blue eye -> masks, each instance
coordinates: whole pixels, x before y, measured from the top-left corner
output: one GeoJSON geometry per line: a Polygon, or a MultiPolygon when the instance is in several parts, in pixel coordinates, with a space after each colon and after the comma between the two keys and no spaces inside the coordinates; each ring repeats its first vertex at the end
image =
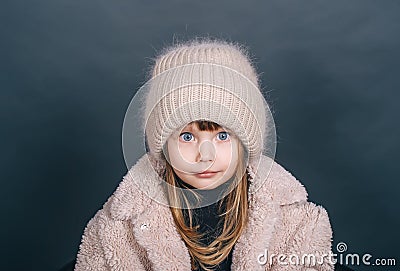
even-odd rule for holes
{"type": "Polygon", "coordinates": [[[229,134],[226,132],[219,132],[217,136],[219,140],[224,141],[228,140],[229,138],[229,134]]]}
{"type": "Polygon", "coordinates": [[[188,142],[193,140],[194,138],[194,137],[191,133],[187,132],[185,132],[181,134],[180,137],[182,140],[188,142]]]}

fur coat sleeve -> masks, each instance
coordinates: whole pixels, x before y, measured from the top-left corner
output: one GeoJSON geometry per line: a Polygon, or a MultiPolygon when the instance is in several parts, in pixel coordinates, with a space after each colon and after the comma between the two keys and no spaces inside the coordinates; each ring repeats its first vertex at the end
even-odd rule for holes
{"type": "MultiPolygon", "coordinates": [[[[231,271],[284,270],[323,271],[333,270],[333,263],[328,256],[331,252],[332,232],[327,212],[324,208],[307,201],[307,194],[303,186],[291,174],[274,161],[271,171],[263,172],[263,168],[251,177],[253,183],[264,179],[263,184],[256,192],[249,194],[249,223],[236,243],[233,253],[231,271]]],[[[85,229],[77,258],[75,270],[109,270],[162,271],[169,270],[190,271],[190,255],[176,228],[169,208],[153,200],[140,189],[138,182],[151,182],[151,175],[140,175],[147,170],[149,165],[142,159],[129,172],[111,197],[89,222],[85,229]]]]}

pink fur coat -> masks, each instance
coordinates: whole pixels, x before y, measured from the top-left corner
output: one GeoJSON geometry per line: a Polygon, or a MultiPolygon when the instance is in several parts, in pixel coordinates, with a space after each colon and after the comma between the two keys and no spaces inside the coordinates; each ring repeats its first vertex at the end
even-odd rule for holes
{"type": "MultiPolygon", "coordinates": [[[[268,159],[264,157],[256,174],[249,169],[250,191],[259,184],[263,184],[255,193],[249,193],[249,223],[234,247],[231,271],[280,270],[334,270],[333,264],[327,255],[331,253],[332,232],[326,209],[307,201],[307,193],[303,185],[281,166],[274,161],[270,170],[266,163],[268,159]]],[[[85,229],[77,258],[75,271],[92,270],[100,271],[105,270],[163,271],[172,270],[191,271],[189,252],[175,227],[169,207],[156,202],[138,188],[138,182],[148,188],[151,193],[157,193],[157,178],[148,159],[144,156],[127,173],[117,189],[104,205],[90,221],[85,229]]]]}

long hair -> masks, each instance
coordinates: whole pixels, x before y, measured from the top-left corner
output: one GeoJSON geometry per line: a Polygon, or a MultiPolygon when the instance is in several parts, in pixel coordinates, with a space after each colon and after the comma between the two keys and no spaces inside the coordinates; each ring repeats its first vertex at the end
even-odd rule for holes
{"type": "MultiPolygon", "coordinates": [[[[242,144],[238,144],[238,151],[239,157],[237,167],[232,181],[226,191],[231,191],[219,201],[219,216],[223,221],[223,228],[221,233],[216,239],[206,246],[200,242],[203,235],[198,233],[199,225],[194,225],[192,217],[192,206],[190,201],[185,194],[181,192],[179,183],[177,182],[173,168],[167,161],[165,175],[165,179],[168,184],[168,198],[170,202],[170,209],[177,229],[188,249],[192,260],[192,269],[197,269],[200,265],[204,270],[209,270],[220,263],[228,256],[244,229],[247,223],[248,209],[248,183],[246,169],[245,157],[246,153],[242,144]],[[185,222],[185,214],[187,219],[185,222]]],[[[220,126],[214,122],[204,121],[196,121],[194,122],[200,130],[205,130],[212,131],[217,130],[220,126]]],[[[193,190],[191,193],[198,199],[200,199],[193,190]]]]}

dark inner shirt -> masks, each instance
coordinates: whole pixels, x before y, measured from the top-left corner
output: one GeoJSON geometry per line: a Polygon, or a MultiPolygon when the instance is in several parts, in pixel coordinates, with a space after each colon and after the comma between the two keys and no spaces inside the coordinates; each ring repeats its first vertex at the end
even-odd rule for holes
{"type": "MultiPolygon", "coordinates": [[[[216,239],[217,236],[221,234],[223,227],[223,219],[218,216],[219,212],[219,201],[215,200],[215,202],[210,205],[201,208],[191,209],[192,213],[192,217],[194,226],[199,225],[198,233],[202,234],[205,233],[204,237],[199,241],[206,246],[216,239]]],[[[231,271],[232,256],[233,248],[229,255],[217,266],[212,270],[219,271],[231,271]]],[[[197,193],[204,197],[210,197],[210,194],[214,196],[221,192],[226,188],[228,184],[223,184],[218,187],[211,190],[196,190],[197,193]]],[[[182,180],[179,177],[175,176],[178,183],[187,187],[190,189],[194,189],[196,188],[186,183],[182,180]]],[[[184,210],[185,215],[185,219],[186,225],[189,225],[189,220],[187,216],[187,212],[188,211],[184,210]]],[[[205,271],[200,266],[196,271],[205,271]]],[[[225,205],[222,206],[222,211],[226,210],[225,209],[225,205]]]]}

